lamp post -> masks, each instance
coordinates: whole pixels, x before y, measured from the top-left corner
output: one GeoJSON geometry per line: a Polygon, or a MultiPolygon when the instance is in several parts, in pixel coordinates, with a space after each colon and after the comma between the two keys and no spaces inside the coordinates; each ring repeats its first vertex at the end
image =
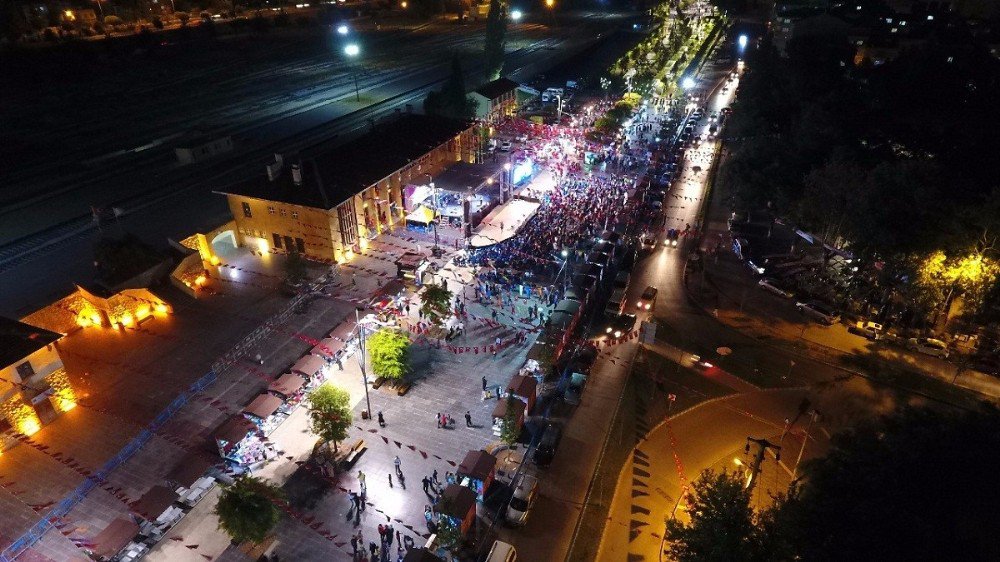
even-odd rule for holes
{"type": "Polygon", "coordinates": [[[356,323],[359,328],[359,364],[363,378],[368,415],[368,419],[371,419],[372,414],[368,386],[368,382],[366,368],[366,337],[364,325],[360,323],[360,318],[359,313],[361,309],[356,307],[355,311],[356,315],[356,323]]]}
{"type": "MultiPolygon", "coordinates": [[[[360,55],[360,47],[355,43],[350,43],[344,47],[344,53],[350,60],[360,55]]],[[[358,72],[355,66],[352,71],[354,80],[356,96],[356,101],[360,102],[359,86],[358,79],[358,72]]]]}
{"type": "Polygon", "coordinates": [[[431,189],[434,201],[434,218],[432,222],[434,235],[434,247],[431,254],[437,257],[441,252],[439,246],[438,224],[440,215],[441,215],[438,196],[438,191],[433,181],[428,184],[431,189]]]}
{"type": "MultiPolygon", "coordinates": [[[[503,167],[504,171],[504,183],[506,186],[507,194],[512,197],[512,184],[511,171],[512,167],[508,156],[508,162],[504,163],[503,167]]],[[[504,185],[501,185],[501,203],[505,200],[503,191],[504,189],[504,185]]]]}

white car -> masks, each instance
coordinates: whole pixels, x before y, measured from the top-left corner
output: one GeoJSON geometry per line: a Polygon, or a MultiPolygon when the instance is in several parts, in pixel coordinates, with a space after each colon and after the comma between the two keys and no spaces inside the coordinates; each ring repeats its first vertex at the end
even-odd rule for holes
{"type": "Polygon", "coordinates": [[[506,516],[507,521],[512,525],[517,526],[523,526],[527,520],[529,512],[535,501],[538,493],[538,483],[537,478],[529,474],[524,473],[520,477],[517,487],[514,490],[513,496],[507,509],[506,516]]]}
{"type": "Polygon", "coordinates": [[[502,152],[508,152],[512,149],[512,145],[511,141],[507,140],[500,142],[500,147],[499,147],[502,152]]]}
{"type": "Polygon", "coordinates": [[[764,278],[758,281],[758,285],[763,289],[771,293],[784,298],[792,298],[793,294],[790,292],[783,289],[778,286],[778,281],[772,278],[764,278]]]}
{"type": "Polygon", "coordinates": [[[832,325],[836,323],[840,320],[840,316],[825,304],[813,301],[801,302],[796,303],[796,307],[802,314],[827,325],[832,325]]]}
{"type": "Polygon", "coordinates": [[[947,344],[943,341],[931,338],[910,338],[907,342],[907,347],[911,350],[924,354],[945,359],[949,357],[949,352],[947,344]]]}

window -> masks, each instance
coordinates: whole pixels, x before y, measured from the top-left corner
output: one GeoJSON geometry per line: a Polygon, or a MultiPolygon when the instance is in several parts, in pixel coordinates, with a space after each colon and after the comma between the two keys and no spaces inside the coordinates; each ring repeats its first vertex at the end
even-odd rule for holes
{"type": "Polygon", "coordinates": [[[268,211],[269,215],[274,215],[275,213],[275,207],[271,206],[268,206],[268,211]]]}
{"type": "Polygon", "coordinates": [[[278,210],[281,217],[286,217],[287,215],[286,209],[282,208],[278,210]]]}
{"type": "Polygon", "coordinates": [[[292,211],[291,213],[291,217],[294,219],[298,219],[299,217],[299,213],[296,211],[292,211]]]}
{"type": "Polygon", "coordinates": [[[280,249],[282,248],[281,237],[280,235],[276,233],[272,233],[273,240],[273,244],[276,249],[280,249]]]}
{"type": "Polygon", "coordinates": [[[248,202],[242,202],[242,207],[243,213],[245,218],[252,218],[252,213],[250,205],[248,202]]]}
{"type": "Polygon", "coordinates": [[[295,239],[297,251],[300,254],[305,254],[305,249],[304,240],[300,238],[295,239]]]}
{"type": "Polygon", "coordinates": [[[30,363],[26,361],[16,366],[16,370],[21,380],[23,381],[28,379],[36,373],[30,363]]]}

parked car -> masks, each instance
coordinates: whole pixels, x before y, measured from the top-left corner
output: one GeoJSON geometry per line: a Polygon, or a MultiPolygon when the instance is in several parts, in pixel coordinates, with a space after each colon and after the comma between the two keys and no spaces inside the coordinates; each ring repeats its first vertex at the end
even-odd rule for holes
{"type": "Polygon", "coordinates": [[[537,466],[544,467],[549,465],[553,459],[557,448],[561,439],[561,428],[557,425],[550,423],[544,430],[533,455],[533,460],[537,466]]]}
{"type": "Polygon", "coordinates": [[[637,308],[641,310],[651,310],[655,304],[655,301],[658,290],[656,287],[651,286],[647,286],[641,295],[637,303],[637,308]]]}
{"type": "Polygon", "coordinates": [[[498,540],[496,540],[490,550],[485,561],[486,562],[517,562],[517,553],[515,547],[508,543],[498,540]]]}
{"type": "Polygon", "coordinates": [[[869,321],[858,321],[854,324],[848,327],[848,332],[861,336],[873,341],[881,339],[883,332],[883,327],[881,324],[869,321]]]}
{"type": "Polygon", "coordinates": [[[587,375],[579,372],[573,372],[570,376],[567,387],[564,393],[564,402],[572,406],[576,406],[580,404],[587,379],[587,375]]]}
{"type": "Polygon", "coordinates": [[[932,338],[910,338],[907,342],[907,348],[920,353],[944,359],[948,358],[949,352],[947,344],[943,341],[932,338]]]}
{"type": "Polygon", "coordinates": [[[677,247],[680,233],[679,229],[672,229],[668,229],[666,239],[666,244],[671,247],[677,247]]]}
{"type": "Polygon", "coordinates": [[[832,325],[836,323],[840,320],[840,315],[827,305],[816,301],[809,301],[805,302],[799,302],[795,304],[798,311],[808,317],[827,325],[832,325]]]}
{"type": "Polygon", "coordinates": [[[773,278],[764,278],[758,281],[758,285],[765,290],[771,293],[784,298],[791,298],[794,296],[791,292],[781,288],[779,281],[773,278]]]}
{"type": "Polygon", "coordinates": [[[512,149],[512,145],[511,141],[507,140],[505,140],[500,143],[500,150],[504,152],[508,152],[512,149]]]}
{"type": "Polygon", "coordinates": [[[614,282],[614,288],[627,288],[630,280],[630,272],[622,270],[616,276],[614,282]]]}
{"type": "Polygon", "coordinates": [[[641,249],[644,251],[653,251],[656,247],[657,243],[657,239],[655,235],[651,233],[644,233],[641,237],[641,249]]]}
{"type": "Polygon", "coordinates": [[[636,316],[633,314],[620,314],[610,320],[605,330],[606,335],[611,337],[618,338],[632,330],[636,321],[636,316]]]}
{"type": "Polygon", "coordinates": [[[521,474],[519,480],[507,509],[506,518],[511,525],[518,526],[523,526],[536,499],[538,492],[538,482],[536,477],[530,474],[521,474]]]}

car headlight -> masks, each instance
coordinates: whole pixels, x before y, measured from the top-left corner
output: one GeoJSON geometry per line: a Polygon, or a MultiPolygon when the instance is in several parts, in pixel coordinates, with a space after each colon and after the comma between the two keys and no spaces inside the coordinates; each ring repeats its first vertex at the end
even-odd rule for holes
{"type": "Polygon", "coordinates": [[[651,303],[647,303],[645,306],[646,310],[649,310],[651,307],[651,303]]]}
{"type": "Polygon", "coordinates": [[[612,332],[612,328],[611,327],[607,327],[606,329],[606,333],[610,333],[612,332]]]}
{"type": "Polygon", "coordinates": [[[617,330],[614,333],[615,338],[620,338],[622,334],[621,331],[617,330]]]}

